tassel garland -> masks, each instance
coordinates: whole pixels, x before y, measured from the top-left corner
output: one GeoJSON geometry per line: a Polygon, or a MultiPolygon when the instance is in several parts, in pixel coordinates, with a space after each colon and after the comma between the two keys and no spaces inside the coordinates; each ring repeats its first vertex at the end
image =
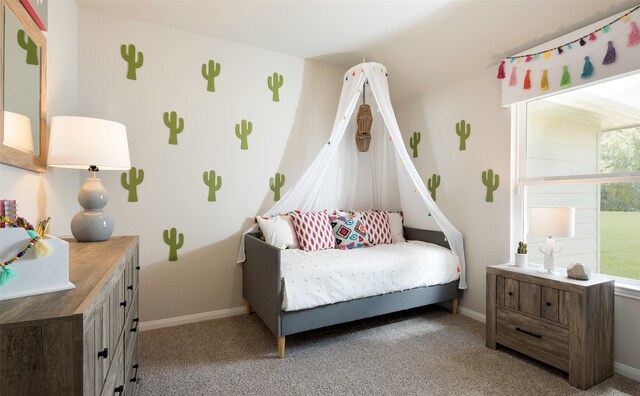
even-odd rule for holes
{"type": "Polygon", "coordinates": [[[608,46],[606,54],[603,60],[603,65],[608,65],[614,63],[616,59],[616,51],[613,45],[612,41],[608,41],[608,46]]]}
{"type": "Polygon", "coordinates": [[[581,74],[581,78],[583,79],[587,79],[591,77],[593,73],[593,66],[591,62],[590,61],[589,56],[585,56],[585,63],[583,69],[583,73],[581,74]]]}
{"type": "Polygon", "coordinates": [[[2,286],[6,285],[9,281],[10,280],[15,277],[15,272],[13,269],[6,267],[8,266],[3,266],[2,268],[2,272],[0,272],[0,286],[2,286]]]}
{"type": "Polygon", "coordinates": [[[595,41],[597,38],[595,34],[596,33],[591,33],[589,37],[589,41],[595,41]]]}
{"type": "Polygon", "coordinates": [[[549,59],[551,55],[550,52],[551,51],[546,51],[543,56],[545,59],[549,59]]]}
{"type": "Polygon", "coordinates": [[[571,83],[570,77],[567,64],[563,66],[563,71],[561,79],[561,84],[560,82],[561,87],[568,87],[571,83]]]}
{"type": "Polygon", "coordinates": [[[559,55],[563,53],[563,51],[562,47],[558,47],[558,53],[559,55]]]}
{"type": "Polygon", "coordinates": [[[585,42],[584,38],[581,38],[579,42],[580,46],[582,46],[586,45],[586,40],[585,42]]]}
{"type": "Polygon", "coordinates": [[[501,61],[498,71],[498,75],[497,76],[498,79],[504,79],[505,77],[505,73],[504,68],[505,60],[501,61]]]}
{"type": "Polygon", "coordinates": [[[534,58],[530,55],[526,57],[525,62],[529,62],[534,58]]]}
{"type": "Polygon", "coordinates": [[[632,46],[637,44],[640,43],[640,35],[638,29],[638,27],[635,22],[631,22],[631,32],[630,32],[628,37],[629,37],[627,46],[632,46]]]}
{"type": "Polygon", "coordinates": [[[531,82],[530,75],[531,71],[529,68],[526,72],[526,75],[524,81],[523,89],[527,90],[531,88],[531,82]]]}
{"type": "Polygon", "coordinates": [[[515,86],[517,83],[516,72],[516,68],[515,65],[512,69],[511,75],[510,78],[509,86],[515,86]]]}
{"type": "Polygon", "coordinates": [[[548,81],[548,70],[544,68],[541,82],[541,86],[540,87],[542,91],[544,91],[548,90],[549,86],[548,81]]]}
{"type": "Polygon", "coordinates": [[[607,25],[603,27],[603,31],[604,33],[608,33],[610,30],[610,25],[607,25]]]}

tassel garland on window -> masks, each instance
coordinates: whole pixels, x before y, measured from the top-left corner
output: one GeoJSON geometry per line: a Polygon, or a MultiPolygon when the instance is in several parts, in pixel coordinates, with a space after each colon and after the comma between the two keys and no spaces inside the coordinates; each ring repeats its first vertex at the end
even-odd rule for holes
{"type": "Polygon", "coordinates": [[[527,90],[531,88],[531,82],[530,75],[531,71],[529,68],[526,72],[526,76],[525,76],[523,89],[527,90]]]}
{"type": "Polygon", "coordinates": [[[515,86],[517,84],[516,73],[516,67],[514,66],[511,73],[509,85],[511,86],[515,86]]]}
{"type": "Polygon", "coordinates": [[[544,91],[548,90],[549,86],[548,81],[548,70],[546,69],[544,69],[541,81],[541,85],[540,87],[542,91],[544,91]]]}
{"type": "Polygon", "coordinates": [[[579,42],[580,46],[582,46],[586,45],[586,40],[585,42],[584,38],[580,38],[579,42]]]}
{"type": "Polygon", "coordinates": [[[637,44],[640,43],[640,35],[638,29],[638,28],[635,22],[631,22],[631,31],[629,34],[629,38],[627,46],[632,46],[637,44]]]}
{"type": "Polygon", "coordinates": [[[616,59],[616,51],[613,45],[612,41],[608,41],[608,46],[606,54],[603,60],[603,65],[608,65],[614,63],[616,59]]]}
{"type": "Polygon", "coordinates": [[[585,56],[585,63],[583,67],[583,72],[581,75],[581,79],[586,79],[590,78],[593,74],[593,66],[591,62],[590,61],[589,56],[585,56]]]}
{"type": "Polygon", "coordinates": [[[497,77],[499,79],[503,79],[505,78],[505,74],[504,67],[505,62],[503,59],[500,64],[497,77]]]}
{"type": "Polygon", "coordinates": [[[561,79],[561,84],[560,82],[561,87],[568,87],[571,83],[570,77],[567,64],[563,66],[563,71],[561,79]]]}

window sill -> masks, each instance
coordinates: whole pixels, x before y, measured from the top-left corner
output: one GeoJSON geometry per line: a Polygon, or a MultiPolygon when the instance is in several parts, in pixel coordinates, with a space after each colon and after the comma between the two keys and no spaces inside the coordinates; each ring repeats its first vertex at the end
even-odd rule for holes
{"type": "Polygon", "coordinates": [[[635,284],[626,283],[623,281],[615,279],[615,295],[618,296],[633,299],[640,300],[640,286],[635,284]]]}

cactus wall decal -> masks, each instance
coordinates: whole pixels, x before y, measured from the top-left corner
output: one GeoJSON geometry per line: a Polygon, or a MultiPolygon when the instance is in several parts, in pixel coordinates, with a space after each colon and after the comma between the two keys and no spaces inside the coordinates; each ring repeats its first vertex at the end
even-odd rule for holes
{"type": "Polygon", "coordinates": [[[216,172],[213,170],[203,172],[203,178],[204,184],[209,187],[208,200],[210,202],[216,202],[216,191],[220,190],[222,183],[222,178],[218,175],[216,178],[216,172]]]}
{"type": "Polygon", "coordinates": [[[470,123],[466,123],[464,119],[460,121],[462,122],[456,123],[456,132],[457,134],[460,138],[459,150],[462,151],[466,150],[466,140],[469,138],[471,130],[471,125],[470,123]]]}
{"type": "Polygon", "coordinates": [[[277,173],[276,172],[275,177],[271,177],[269,182],[270,188],[274,193],[274,201],[279,201],[281,197],[280,192],[281,187],[285,184],[285,175],[283,174],[277,173]]]}
{"type": "Polygon", "coordinates": [[[169,129],[169,144],[174,145],[178,145],[177,135],[183,131],[184,127],[184,121],[182,117],[178,117],[176,111],[164,112],[163,117],[164,123],[169,129]]]}
{"type": "Polygon", "coordinates": [[[274,72],[273,75],[268,77],[268,88],[273,92],[272,99],[275,102],[279,102],[279,89],[282,87],[283,83],[283,76],[278,74],[277,72],[274,72]]]}
{"type": "Polygon", "coordinates": [[[184,241],[184,237],[182,233],[177,233],[176,227],[169,230],[164,229],[163,234],[164,241],[169,247],[169,254],[168,261],[177,261],[178,257],[177,254],[177,250],[183,246],[184,241]]]}
{"type": "Polygon", "coordinates": [[[413,158],[417,158],[418,156],[418,145],[420,142],[421,137],[421,133],[419,132],[414,132],[412,137],[410,139],[410,147],[412,148],[413,152],[413,158]]]}
{"type": "Polygon", "coordinates": [[[129,192],[128,197],[128,202],[138,202],[137,190],[137,186],[143,182],[144,178],[144,170],[142,169],[137,170],[136,167],[132,167],[129,171],[129,182],[127,182],[127,172],[122,172],[121,177],[121,185],[129,192]]]}
{"type": "Polygon", "coordinates": [[[136,48],[134,44],[129,44],[128,46],[122,43],[121,48],[121,57],[128,63],[127,69],[127,73],[126,78],[132,80],[137,80],[136,70],[142,66],[143,64],[144,57],[142,52],[136,52],[136,48]]]}
{"type": "Polygon", "coordinates": [[[26,51],[26,63],[30,65],[38,65],[38,48],[34,41],[28,36],[24,30],[19,29],[17,33],[17,39],[18,45],[26,51]]]}
{"type": "Polygon", "coordinates": [[[487,187],[486,198],[486,202],[493,202],[493,192],[498,189],[499,185],[499,175],[495,173],[495,179],[494,177],[494,173],[492,169],[487,170],[489,171],[482,171],[482,180],[483,184],[487,187]]]}
{"type": "Polygon", "coordinates": [[[242,119],[241,124],[235,124],[235,131],[236,135],[241,141],[241,150],[248,150],[248,143],[247,139],[248,135],[252,133],[252,122],[242,119]]]}
{"type": "Polygon", "coordinates": [[[428,179],[427,187],[433,200],[436,201],[436,191],[437,189],[440,185],[441,180],[441,176],[434,173],[430,179],[428,179]]]}
{"type": "Polygon", "coordinates": [[[213,60],[209,60],[207,64],[202,64],[202,75],[205,80],[207,80],[207,91],[211,92],[215,92],[215,79],[220,73],[221,67],[219,63],[217,63],[213,60]]]}

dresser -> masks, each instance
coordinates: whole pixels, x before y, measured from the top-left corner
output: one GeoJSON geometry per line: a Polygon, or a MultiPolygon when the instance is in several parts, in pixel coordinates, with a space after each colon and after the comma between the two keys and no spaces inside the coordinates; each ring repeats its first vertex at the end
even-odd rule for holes
{"type": "Polygon", "coordinates": [[[590,280],[584,281],[567,278],[566,273],[556,274],[540,273],[537,268],[519,268],[512,265],[487,266],[486,275],[486,291],[486,346],[495,350],[498,343],[567,372],[569,383],[573,386],[585,390],[613,375],[614,281],[594,273],[590,280]]]}
{"type": "Polygon", "coordinates": [[[81,243],[69,239],[69,277],[76,289],[0,301],[0,395],[134,395],[138,378],[138,285],[139,275],[138,236],[117,236],[103,242],[81,243]]]}

